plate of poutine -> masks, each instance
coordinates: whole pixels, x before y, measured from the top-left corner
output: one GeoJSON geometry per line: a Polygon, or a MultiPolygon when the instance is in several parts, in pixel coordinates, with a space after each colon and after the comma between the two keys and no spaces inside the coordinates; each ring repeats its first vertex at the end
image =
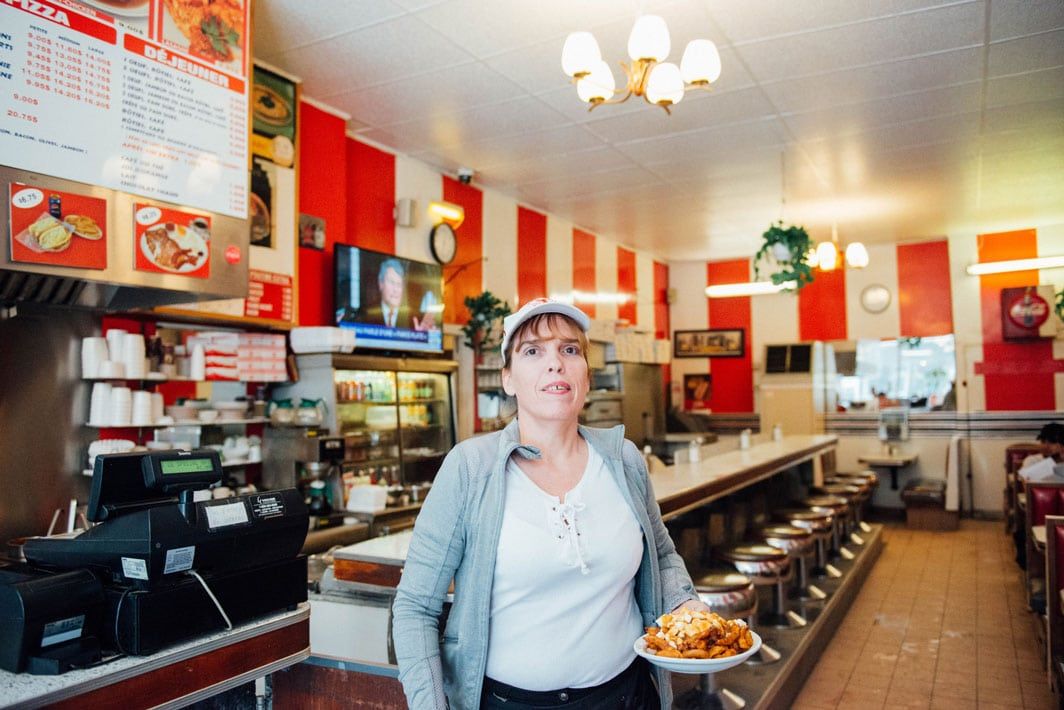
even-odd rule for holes
{"type": "Polygon", "coordinates": [[[702,674],[722,671],[742,663],[761,648],[761,638],[741,619],[727,620],[714,613],[683,609],[673,614],[665,614],[657,620],[657,626],[646,628],[646,633],[634,642],[634,651],[650,663],[675,673],[702,674]]]}

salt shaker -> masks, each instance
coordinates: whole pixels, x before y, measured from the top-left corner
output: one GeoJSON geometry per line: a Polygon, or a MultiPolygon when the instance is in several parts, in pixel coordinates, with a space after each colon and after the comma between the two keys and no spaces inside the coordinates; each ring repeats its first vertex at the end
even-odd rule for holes
{"type": "Polygon", "coordinates": [[[751,431],[749,428],[741,431],[740,436],[740,449],[743,450],[749,449],[751,445],[751,431]]]}
{"type": "Polygon", "coordinates": [[[773,426],[772,435],[773,441],[782,441],[783,437],[782,426],[778,423],[773,426]]]}
{"type": "Polygon", "coordinates": [[[700,462],[701,446],[701,438],[695,438],[690,441],[688,447],[688,455],[690,463],[700,462]]]}

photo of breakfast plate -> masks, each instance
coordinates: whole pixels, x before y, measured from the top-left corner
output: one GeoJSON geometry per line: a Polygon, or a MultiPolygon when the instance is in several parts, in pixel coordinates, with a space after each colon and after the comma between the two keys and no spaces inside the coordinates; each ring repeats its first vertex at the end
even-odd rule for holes
{"type": "Polygon", "coordinates": [[[140,247],[142,254],[153,264],[161,269],[174,273],[188,273],[199,269],[209,257],[209,247],[208,240],[201,230],[193,229],[171,222],[160,222],[147,228],[141,236],[140,247]]]}
{"type": "Polygon", "coordinates": [[[268,238],[271,231],[270,216],[269,211],[265,203],[260,196],[252,192],[250,195],[250,230],[252,243],[259,243],[263,240],[268,238]]]}
{"type": "Polygon", "coordinates": [[[271,87],[260,84],[254,84],[252,91],[252,104],[254,117],[266,124],[274,126],[285,126],[291,121],[292,113],[292,108],[288,101],[271,87]]]}
{"type": "Polygon", "coordinates": [[[90,240],[100,240],[103,236],[103,231],[97,223],[90,216],[70,214],[65,216],[63,221],[71,227],[75,235],[90,240]]]}
{"type": "Polygon", "coordinates": [[[37,220],[30,224],[23,236],[23,243],[36,251],[59,252],[66,250],[70,245],[72,238],[72,228],[60,221],[50,214],[44,213],[37,220]]]}

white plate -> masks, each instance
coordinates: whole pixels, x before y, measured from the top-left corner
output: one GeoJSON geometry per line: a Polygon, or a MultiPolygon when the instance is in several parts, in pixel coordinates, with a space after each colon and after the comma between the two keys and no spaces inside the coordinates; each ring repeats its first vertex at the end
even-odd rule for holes
{"type": "Polygon", "coordinates": [[[647,652],[644,637],[640,636],[635,642],[633,647],[636,653],[652,664],[661,667],[674,673],[693,674],[702,674],[722,671],[740,664],[757,652],[761,648],[762,640],[756,632],[751,631],[753,639],[753,645],[746,651],[731,657],[714,659],[693,659],[660,657],[647,652]]]}
{"type": "Polygon", "coordinates": [[[140,248],[146,259],[159,268],[172,273],[186,273],[198,270],[209,257],[209,245],[206,239],[198,232],[183,225],[175,225],[175,230],[169,233],[170,238],[175,240],[182,249],[191,249],[199,254],[195,261],[185,263],[176,269],[157,262],[152,251],[148,245],[147,232],[158,225],[150,225],[140,237],[140,248]]]}

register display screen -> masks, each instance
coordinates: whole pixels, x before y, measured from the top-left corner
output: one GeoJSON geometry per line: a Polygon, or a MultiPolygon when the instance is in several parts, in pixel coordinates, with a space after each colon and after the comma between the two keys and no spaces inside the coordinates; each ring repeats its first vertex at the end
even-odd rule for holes
{"type": "Polygon", "coordinates": [[[196,458],[192,459],[177,459],[161,460],[160,465],[162,473],[166,475],[213,472],[214,468],[212,460],[208,458],[196,458]]]}

